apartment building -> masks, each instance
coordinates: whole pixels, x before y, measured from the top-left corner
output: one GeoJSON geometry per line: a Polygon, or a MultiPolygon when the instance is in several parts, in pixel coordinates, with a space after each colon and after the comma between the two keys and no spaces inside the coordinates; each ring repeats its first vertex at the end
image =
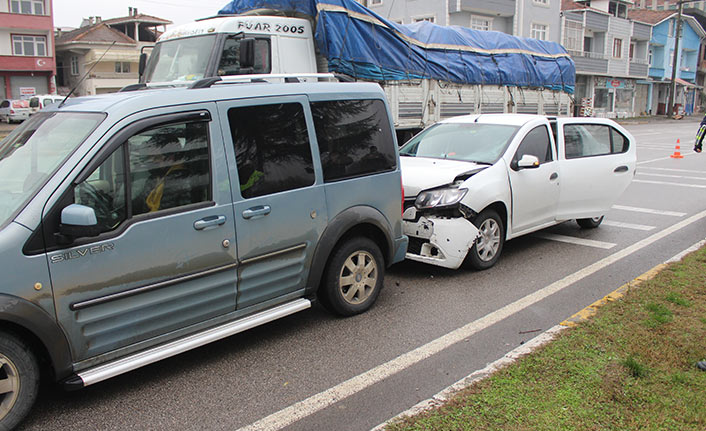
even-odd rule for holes
{"type": "Polygon", "coordinates": [[[651,25],[629,19],[628,10],[633,2],[625,0],[563,0],[562,6],[564,31],[563,36],[563,44],[574,60],[576,67],[575,115],[579,115],[615,118],[636,116],[644,113],[649,95],[648,72],[649,43],[652,32],[651,25]]]}
{"type": "Polygon", "coordinates": [[[43,94],[54,93],[56,89],[54,76],[56,72],[54,52],[53,20],[52,11],[52,0],[6,0],[0,2],[0,98],[27,98],[34,94],[43,94]]]}
{"type": "Polygon", "coordinates": [[[104,20],[100,17],[90,17],[82,22],[81,27],[72,31],[56,33],[57,83],[62,94],[76,87],[74,94],[78,96],[98,94],[118,91],[122,87],[138,82],[139,55],[143,47],[152,45],[172,21],[139,13],[136,8],[128,7],[128,16],[104,20]],[[90,70],[88,76],[81,82],[81,78],[90,70]]]}
{"type": "MultiPolygon", "coordinates": [[[[630,10],[630,18],[651,24],[653,28],[649,54],[649,66],[650,88],[646,109],[654,114],[662,115],[667,113],[667,106],[671,85],[671,79],[675,55],[674,49],[675,45],[677,21],[677,14],[672,10],[630,10]]],[[[682,27],[678,53],[677,57],[675,105],[675,113],[691,115],[694,111],[697,91],[696,74],[700,49],[706,33],[695,18],[688,15],[682,15],[682,27]]]]}

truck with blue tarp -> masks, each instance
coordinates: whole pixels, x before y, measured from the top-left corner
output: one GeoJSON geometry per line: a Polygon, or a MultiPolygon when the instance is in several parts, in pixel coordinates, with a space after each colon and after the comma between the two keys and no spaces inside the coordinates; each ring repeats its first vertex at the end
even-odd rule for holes
{"type": "Polygon", "coordinates": [[[558,43],[518,37],[495,31],[480,31],[458,26],[440,26],[424,21],[407,25],[391,22],[352,0],[233,0],[220,10],[216,16],[173,28],[160,37],[141,71],[141,82],[150,85],[198,80],[211,77],[254,79],[270,79],[292,74],[308,75],[308,79],[316,79],[315,73],[330,73],[348,80],[377,82],[384,88],[392,109],[397,130],[417,130],[445,118],[468,113],[536,113],[554,115],[570,115],[575,81],[575,66],[567,51],[558,43]]]}

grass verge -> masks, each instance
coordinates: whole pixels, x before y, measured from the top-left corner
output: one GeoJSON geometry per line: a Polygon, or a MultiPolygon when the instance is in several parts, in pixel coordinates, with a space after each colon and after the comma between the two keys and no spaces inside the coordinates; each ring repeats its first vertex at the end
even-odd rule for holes
{"type": "Polygon", "coordinates": [[[596,316],[560,333],[555,340],[482,381],[478,382],[462,391],[442,406],[388,425],[387,431],[418,430],[678,430],[706,430],[706,373],[695,368],[695,361],[706,359],[706,249],[702,249],[670,265],[655,277],[628,291],[622,300],[611,302],[599,309],[596,316]]]}

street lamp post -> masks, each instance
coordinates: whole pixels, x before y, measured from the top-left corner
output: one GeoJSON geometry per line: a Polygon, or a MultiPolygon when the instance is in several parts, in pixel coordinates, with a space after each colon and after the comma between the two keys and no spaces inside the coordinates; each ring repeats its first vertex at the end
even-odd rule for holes
{"type": "Polygon", "coordinates": [[[679,49],[679,44],[681,36],[682,18],[682,9],[684,3],[689,3],[700,0],[679,0],[677,3],[678,11],[675,35],[674,52],[672,66],[672,70],[670,88],[668,103],[668,118],[673,118],[674,112],[674,107],[676,92],[677,67],[680,56],[679,49]]]}

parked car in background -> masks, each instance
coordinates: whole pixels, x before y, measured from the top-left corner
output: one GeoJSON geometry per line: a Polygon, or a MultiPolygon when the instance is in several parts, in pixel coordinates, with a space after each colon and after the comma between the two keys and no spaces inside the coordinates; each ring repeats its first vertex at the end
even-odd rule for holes
{"type": "Polygon", "coordinates": [[[450,118],[426,129],[406,143],[400,150],[405,199],[404,226],[410,242],[406,258],[453,269],[459,268],[465,260],[474,269],[487,269],[496,263],[507,240],[572,219],[584,228],[598,227],[606,213],[631,182],[635,172],[636,160],[635,140],[623,127],[608,119],[582,118],[558,118],[535,115],[483,114],[450,118]]]}
{"type": "Polygon", "coordinates": [[[64,100],[65,96],[55,95],[36,95],[29,98],[29,106],[30,110],[29,114],[32,115],[45,107],[55,103],[59,103],[64,100]]]}
{"type": "Polygon", "coordinates": [[[68,100],[66,104],[46,107],[12,132],[0,145],[0,260],[3,277],[0,298],[0,429],[10,429],[27,414],[37,395],[39,376],[50,376],[69,389],[77,389],[305,309],[317,298],[333,313],[348,316],[365,312],[374,304],[383,286],[385,268],[404,259],[408,240],[402,230],[402,196],[399,160],[390,112],[383,90],[378,85],[355,83],[278,83],[228,84],[212,78],[188,88],[145,89],[68,100]]]}
{"type": "Polygon", "coordinates": [[[0,121],[3,121],[7,123],[16,122],[21,122],[29,118],[30,111],[29,106],[29,101],[27,100],[3,99],[0,103],[0,121]]]}

